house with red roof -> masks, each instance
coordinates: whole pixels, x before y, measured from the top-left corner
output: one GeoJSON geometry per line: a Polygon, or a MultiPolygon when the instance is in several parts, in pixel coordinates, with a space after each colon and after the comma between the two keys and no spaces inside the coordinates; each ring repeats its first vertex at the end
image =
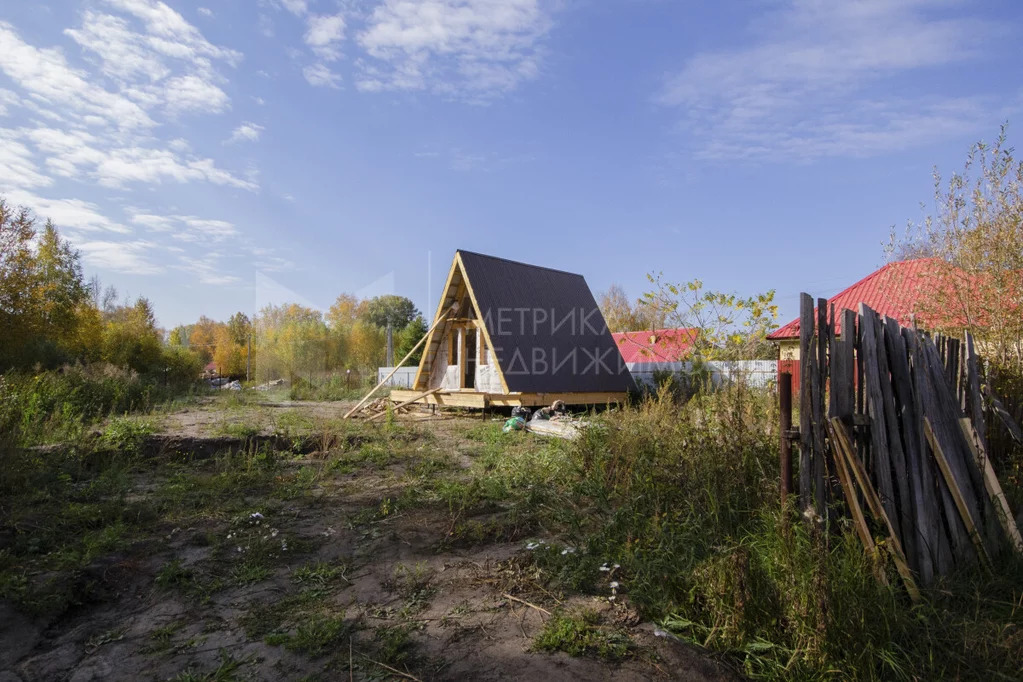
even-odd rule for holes
{"type": "Polygon", "coordinates": [[[670,363],[683,361],[687,359],[698,337],[699,330],[695,328],[675,328],[651,330],[618,332],[612,334],[626,364],[641,363],[670,363]]]}
{"type": "MultiPolygon", "coordinates": [[[[881,315],[893,318],[906,327],[914,321],[926,327],[926,319],[921,319],[925,305],[939,278],[934,259],[925,258],[890,263],[845,289],[828,300],[829,308],[834,307],[836,334],[841,335],[841,314],[843,310],[858,311],[859,303],[864,303],[881,315]]],[[[779,348],[778,373],[789,372],[793,377],[793,385],[798,391],[799,381],[800,347],[800,320],[797,318],[768,335],[768,339],[776,343],[779,348]]]]}

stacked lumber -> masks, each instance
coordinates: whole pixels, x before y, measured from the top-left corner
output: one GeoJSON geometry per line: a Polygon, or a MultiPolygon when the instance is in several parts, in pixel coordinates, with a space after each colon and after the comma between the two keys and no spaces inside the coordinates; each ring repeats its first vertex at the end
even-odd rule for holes
{"type": "Polygon", "coordinates": [[[802,508],[829,522],[842,513],[849,516],[867,552],[876,553],[882,539],[911,595],[918,596],[917,584],[930,585],[936,578],[964,567],[990,567],[992,558],[1003,551],[1023,552],[1023,541],[991,464],[986,417],[991,400],[986,399],[980,360],[973,337],[955,339],[904,327],[861,304],[859,312],[842,311],[841,335],[836,335],[835,312],[820,298],[815,312],[813,298],[801,295],[800,352],[799,500],[802,508]]]}

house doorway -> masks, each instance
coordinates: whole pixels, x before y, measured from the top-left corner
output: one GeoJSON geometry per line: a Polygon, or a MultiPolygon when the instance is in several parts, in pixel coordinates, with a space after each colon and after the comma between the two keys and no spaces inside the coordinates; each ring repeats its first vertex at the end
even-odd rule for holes
{"type": "Polygon", "coordinates": [[[475,372],[477,361],[477,331],[471,328],[466,330],[465,337],[465,373],[462,384],[463,388],[473,389],[475,381],[475,372]]]}

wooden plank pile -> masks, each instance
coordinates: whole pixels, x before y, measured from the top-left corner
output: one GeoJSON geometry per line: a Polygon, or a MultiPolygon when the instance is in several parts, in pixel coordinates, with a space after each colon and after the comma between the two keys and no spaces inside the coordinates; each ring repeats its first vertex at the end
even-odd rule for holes
{"type": "Polygon", "coordinates": [[[890,554],[910,594],[916,599],[919,587],[962,567],[990,567],[991,558],[1006,550],[1023,552],[1023,541],[990,463],[980,364],[974,340],[932,336],[883,317],[862,303],[858,312],[841,311],[841,335],[836,335],[835,311],[821,298],[815,311],[812,297],[802,294],[800,324],[799,501],[808,516],[830,521],[846,511],[867,551],[877,553],[880,543],[890,554]]]}

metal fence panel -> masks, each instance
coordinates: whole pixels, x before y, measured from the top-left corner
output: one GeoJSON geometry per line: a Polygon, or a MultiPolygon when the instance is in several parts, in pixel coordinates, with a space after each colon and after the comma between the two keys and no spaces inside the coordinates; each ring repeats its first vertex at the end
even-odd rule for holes
{"type": "MultiPolygon", "coordinates": [[[[401,367],[395,373],[387,382],[385,385],[391,387],[412,389],[417,367],[401,367]]],[[[390,367],[380,367],[378,370],[377,383],[381,382],[394,368],[390,367]]]]}

